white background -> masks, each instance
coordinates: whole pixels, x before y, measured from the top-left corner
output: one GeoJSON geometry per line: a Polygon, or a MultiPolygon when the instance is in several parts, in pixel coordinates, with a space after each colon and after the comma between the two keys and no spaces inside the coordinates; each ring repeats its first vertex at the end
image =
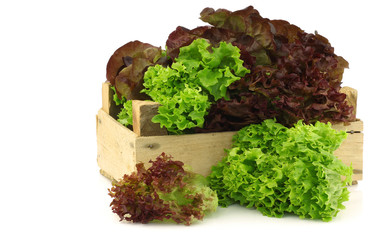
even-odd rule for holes
{"type": "Polygon", "coordinates": [[[197,0],[189,1],[1,1],[0,6],[0,140],[0,194],[0,239],[132,239],[194,239],[215,237],[219,239],[268,238],[333,239],[378,236],[382,239],[388,236],[387,225],[388,213],[388,158],[387,97],[389,61],[387,15],[388,8],[383,1],[210,1],[197,0]],[[347,209],[340,212],[332,222],[303,220],[291,215],[281,219],[265,217],[257,211],[238,206],[232,206],[226,209],[219,208],[217,212],[200,223],[188,227],[179,225],[133,224],[122,222],[111,211],[109,205],[111,200],[106,191],[111,185],[109,181],[100,175],[96,160],[95,114],[101,106],[101,85],[105,80],[105,67],[110,56],[119,47],[129,41],[138,40],[164,47],[168,35],[179,25],[191,28],[205,24],[198,18],[203,7],[224,8],[235,11],[244,8],[251,4],[265,17],[272,19],[284,19],[311,33],[316,30],[329,39],[337,54],[343,56],[350,64],[344,75],[343,86],[351,86],[359,91],[357,116],[363,120],[365,125],[364,164],[364,180],[350,188],[350,199],[346,204],[347,209]]]}

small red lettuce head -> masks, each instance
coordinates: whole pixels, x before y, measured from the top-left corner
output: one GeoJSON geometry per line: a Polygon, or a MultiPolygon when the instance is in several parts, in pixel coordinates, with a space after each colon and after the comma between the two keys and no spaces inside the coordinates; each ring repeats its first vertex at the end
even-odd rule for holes
{"type": "Polygon", "coordinates": [[[216,192],[209,188],[206,178],[201,175],[186,170],[184,164],[180,161],[173,161],[171,157],[163,153],[154,160],[149,162],[152,164],[147,170],[142,162],[136,165],[137,171],[129,175],[125,175],[122,179],[115,183],[113,183],[113,187],[109,190],[109,195],[114,199],[111,203],[112,210],[123,220],[135,222],[146,223],[153,221],[172,221],[189,225],[198,220],[202,220],[205,215],[216,210],[218,203],[216,192]]]}

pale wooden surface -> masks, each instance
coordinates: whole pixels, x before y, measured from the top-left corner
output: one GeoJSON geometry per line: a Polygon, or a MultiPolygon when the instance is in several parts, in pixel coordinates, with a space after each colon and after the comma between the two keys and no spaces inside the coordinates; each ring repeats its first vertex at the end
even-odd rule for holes
{"type": "Polygon", "coordinates": [[[359,132],[363,132],[363,121],[362,121],[358,119],[354,122],[348,123],[340,123],[334,124],[333,123],[332,128],[340,131],[340,130],[348,132],[354,132],[358,133],[359,132]]]}
{"type": "Polygon", "coordinates": [[[98,166],[108,175],[117,180],[121,178],[124,174],[129,173],[135,170],[135,144],[137,135],[127,128],[122,125],[109,115],[101,108],[98,112],[96,119],[97,129],[97,158],[98,166]]]}
{"type": "MultiPolygon", "coordinates": [[[[364,136],[362,132],[358,133],[348,133],[347,138],[342,144],[334,153],[338,158],[342,160],[348,167],[352,162],[353,172],[353,181],[358,181],[363,179],[363,136],[364,136]]],[[[364,124],[361,120],[355,123],[356,128],[348,128],[351,129],[359,129],[353,131],[363,131],[363,127],[360,126],[364,124]]]]}
{"type": "Polygon", "coordinates": [[[112,96],[110,88],[111,86],[109,82],[104,82],[102,85],[102,108],[106,113],[110,113],[110,110],[112,102],[112,96]]]}
{"type": "Polygon", "coordinates": [[[174,160],[179,160],[191,167],[194,172],[207,176],[210,172],[213,165],[215,165],[226,155],[224,149],[230,148],[232,143],[232,137],[235,132],[224,132],[220,133],[209,133],[197,134],[175,135],[162,136],[142,137],[138,137],[136,144],[136,152],[137,160],[141,162],[146,162],[157,157],[157,156],[163,152],[173,156],[174,160]]]}
{"type": "Polygon", "coordinates": [[[360,120],[358,120],[349,124],[341,124],[343,123],[333,125],[332,127],[337,130],[342,130],[348,132],[347,138],[342,144],[334,153],[337,157],[341,159],[346,165],[350,165],[352,162],[353,172],[353,181],[358,181],[363,179],[363,136],[364,138],[363,131],[363,122],[360,120]]]}
{"type": "Polygon", "coordinates": [[[159,103],[148,101],[133,100],[132,104],[133,118],[133,131],[139,136],[158,136],[167,135],[167,131],[166,128],[161,128],[159,123],[152,123],[151,119],[158,114],[158,108],[160,105],[159,103]]]}

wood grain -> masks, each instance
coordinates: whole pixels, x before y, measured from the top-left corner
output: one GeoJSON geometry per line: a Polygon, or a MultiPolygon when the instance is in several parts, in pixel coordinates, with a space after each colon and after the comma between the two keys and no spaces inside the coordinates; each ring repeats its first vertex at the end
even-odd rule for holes
{"type": "Polygon", "coordinates": [[[148,101],[133,100],[132,104],[133,118],[133,131],[139,136],[158,136],[167,135],[167,131],[166,128],[161,128],[159,124],[151,121],[154,116],[158,114],[158,108],[160,105],[159,103],[148,101]]]}
{"type": "Polygon", "coordinates": [[[137,135],[127,128],[122,125],[109,115],[101,108],[98,112],[96,119],[97,129],[97,158],[98,166],[108,175],[115,179],[119,179],[126,173],[130,173],[135,170],[136,159],[135,152],[135,143],[137,139],[137,135]]]}

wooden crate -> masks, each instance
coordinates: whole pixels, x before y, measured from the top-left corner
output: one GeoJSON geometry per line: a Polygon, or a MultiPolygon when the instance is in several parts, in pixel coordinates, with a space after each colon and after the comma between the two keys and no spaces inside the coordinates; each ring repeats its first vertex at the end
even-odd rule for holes
{"type": "MultiPolygon", "coordinates": [[[[210,173],[212,167],[226,155],[224,149],[231,148],[233,132],[207,133],[180,135],[166,135],[166,131],[162,129],[157,125],[153,124],[150,120],[157,110],[158,105],[149,102],[139,101],[133,101],[133,116],[134,120],[133,131],[119,123],[115,118],[119,110],[112,100],[113,92],[110,87],[109,83],[103,83],[102,94],[103,104],[96,117],[97,145],[97,161],[103,175],[113,180],[118,180],[125,174],[133,172],[137,163],[142,162],[147,166],[149,165],[149,160],[154,159],[163,152],[172,155],[175,160],[180,160],[192,167],[193,171],[206,176],[210,173]]],[[[348,137],[336,151],[335,155],[341,159],[348,166],[351,162],[354,169],[353,180],[354,183],[362,179],[363,157],[363,122],[358,120],[348,125],[340,124],[333,125],[334,129],[348,131],[348,137]]],[[[348,94],[349,101],[355,100],[352,104],[356,106],[356,93],[348,94]]]]}

